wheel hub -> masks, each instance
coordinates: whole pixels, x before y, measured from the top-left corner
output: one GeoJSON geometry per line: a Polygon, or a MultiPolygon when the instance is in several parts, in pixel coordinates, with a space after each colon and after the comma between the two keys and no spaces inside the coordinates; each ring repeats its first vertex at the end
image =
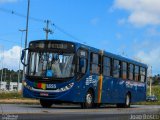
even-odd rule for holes
{"type": "Polygon", "coordinates": [[[129,105],[130,101],[130,99],[128,95],[127,94],[126,101],[126,105],[129,105]]]}
{"type": "Polygon", "coordinates": [[[93,103],[92,102],[92,95],[91,94],[87,94],[86,98],[86,102],[89,104],[93,103]]]}

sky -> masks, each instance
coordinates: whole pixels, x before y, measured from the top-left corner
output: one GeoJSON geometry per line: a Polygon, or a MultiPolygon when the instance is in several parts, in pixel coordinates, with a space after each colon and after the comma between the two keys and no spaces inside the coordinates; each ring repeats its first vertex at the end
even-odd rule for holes
{"type": "MultiPolygon", "coordinates": [[[[45,39],[45,33],[43,29],[46,25],[45,20],[51,20],[50,28],[54,33],[49,35],[49,39],[57,39],[80,42],[106,51],[120,55],[145,63],[150,67],[152,66],[152,74],[160,74],[160,10],[159,3],[160,5],[160,0],[30,0],[30,13],[28,37],[28,42],[34,40],[45,39]]],[[[0,60],[1,66],[7,67],[11,69],[17,70],[20,56],[21,42],[22,39],[22,48],[24,48],[24,44],[25,34],[19,31],[21,29],[25,29],[26,25],[26,18],[25,18],[27,11],[27,0],[0,0],[0,60]]]]}

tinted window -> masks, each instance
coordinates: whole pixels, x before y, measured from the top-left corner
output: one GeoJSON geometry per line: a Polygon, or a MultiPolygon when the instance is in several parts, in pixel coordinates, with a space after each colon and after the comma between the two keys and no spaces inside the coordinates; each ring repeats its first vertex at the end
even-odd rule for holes
{"type": "Polygon", "coordinates": [[[103,75],[106,76],[111,76],[111,58],[105,57],[103,59],[103,75]]]}
{"type": "Polygon", "coordinates": [[[132,80],[133,80],[133,64],[129,64],[129,79],[132,80]]]}
{"type": "Polygon", "coordinates": [[[98,65],[96,64],[92,64],[91,67],[91,73],[95,74],[99,74],[100,69],[98,65]]]}
{"type": "Polygon", "coordinates": [[[135,77],[135,81],[139,81],[139,66],[135,66],[134,75],[135,73],[134,79],[135,77]]]}
{"type": "Polygon", "coordinates": [[[78,67],[79,70],[78,71],[82,73],[85,73],[87,68],[87,59],[81,59],[80,57],[79,61],[83,60],[83,65],[84,63],[83,67],[78,67]]]}
{"type": "Polygon", "coordinates": [[[80,49],[78,52],[78,56],[77,67],[77,71],[81,73],[86,73],[88,64],[88,52],[85,50],[80,49]],[[81,66],[81,64],[82,64],[82,65],[81,66]]]}
{"type": "Polygon", "coordinates": [[[91,56],[91,62],[97,64],[98,64],[98,60],[99,60],[98,54],[94,54],[94,52],[91,56]]]}
{"type": "Polygon", "coordinates": [[[146,74],[146,73],[145,70],[146,72],[145,68],[141,67],[140,68],[140,80],[141,82],[145,82],[146,74]]]}
{"type": "Polygon", "coordinates": [[[140,68],[140,73],[141,75],[145,75],[145,68],[141,67],[140,68]]]}
{"type": "Polygon", "coordinates": [[[103,61],[103,65],[106,66],[110,67],[111,65],[111,59],[107,57],[104,57],[103,61]]]}
{"type": "Polygon", "coordinates": [[[88,56],[88,55],[87,51],[83,50],[79,50],[78,55],[79,57],[83,57],[87,58],[88,56]]]}
{"type": "Polygon", "coordinates": [[[114,60],[113,67],[113,77],[118,78],[119,78],[120,74],[120,61],[118,60],[114,60]]]}
{"type": "Polygon", "coordinates": [[[100,70],[99,61],[100,63],[99,59],[99,55],[94,53],[91,53],[91,63],[90,67],[91,65],[90,70],[91,74],[100,74],[100,70]]]}
{"type": "Polygon", "coordinates": [[[126,62],[122,62],[122,79],[127,79],[127,63],[126,62]]]}

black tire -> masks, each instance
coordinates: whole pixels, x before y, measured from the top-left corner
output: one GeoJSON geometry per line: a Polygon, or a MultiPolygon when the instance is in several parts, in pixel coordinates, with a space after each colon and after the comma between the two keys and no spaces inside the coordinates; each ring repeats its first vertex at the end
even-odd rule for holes
{"type": "Polygon", "coordinates": [[[40,100],[40,103],[43,108],[51,108],[51,107],[53,103],[51,101],[45,100],[40,100]]]}
{"type": "Polygon", "coordinates": [[[94,106],[94,96],[92,91],[90,89],[86,94],[85,98],[85,102],[83,103],[81,103],[81,108],[86,109],[95,107],[94,106]]]}
{"type": "Polygon", "coordinates": [[[100,108],[101,104],[99,103],[94,103],[94,108],[100,108]]]}
{"type": "Polygon", "coordinates": [[[125,103],[118,103],[117,106],[119,108],[129,108],[130,106],[131,101],[131,97],[130,94],[126,94],[125,101],[125,103]]]}
{"type": "Polygon", "coordinates": [[[129,108],[131,103],[131,95],[129,94],[127,94],[125,98],[125,103],[124,107],[127,108],[129,108]]]}
{"type": "Polygon", "coordinates": [[[117,108],[123,108],[124,106],[125,105],[121,103],[117,103],[119,104],[116,104],[117,108]]]}

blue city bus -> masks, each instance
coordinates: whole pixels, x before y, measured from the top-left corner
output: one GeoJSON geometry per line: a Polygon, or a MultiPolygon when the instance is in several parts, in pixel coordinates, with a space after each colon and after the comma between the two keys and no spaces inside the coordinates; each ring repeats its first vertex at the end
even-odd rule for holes
{"type": "Polygon", "coordinates": [[[42,107],[48,108],[57,103],[76,103],[80,104],[82,108],[89,108],[98,107],[102,104],[115,104],[119,107],[130,107],[130,104],[135,102],[146,101],[146,87],[147,69],[147,65],[124,57],[91,47],[83,44],[61,40],[37,40],[35,41],[31,41],[28,48],[22,51],[21,60],[24,66],[26,66],[25,78],[23,81],[23,96],[26,98],[30,98],[39,99],[42,107]],[[27,55],[26,63],[24,63],[24,57],[26,53],[27,55]],[[28,52],[25,51],[28,50],[28,52]]]}

